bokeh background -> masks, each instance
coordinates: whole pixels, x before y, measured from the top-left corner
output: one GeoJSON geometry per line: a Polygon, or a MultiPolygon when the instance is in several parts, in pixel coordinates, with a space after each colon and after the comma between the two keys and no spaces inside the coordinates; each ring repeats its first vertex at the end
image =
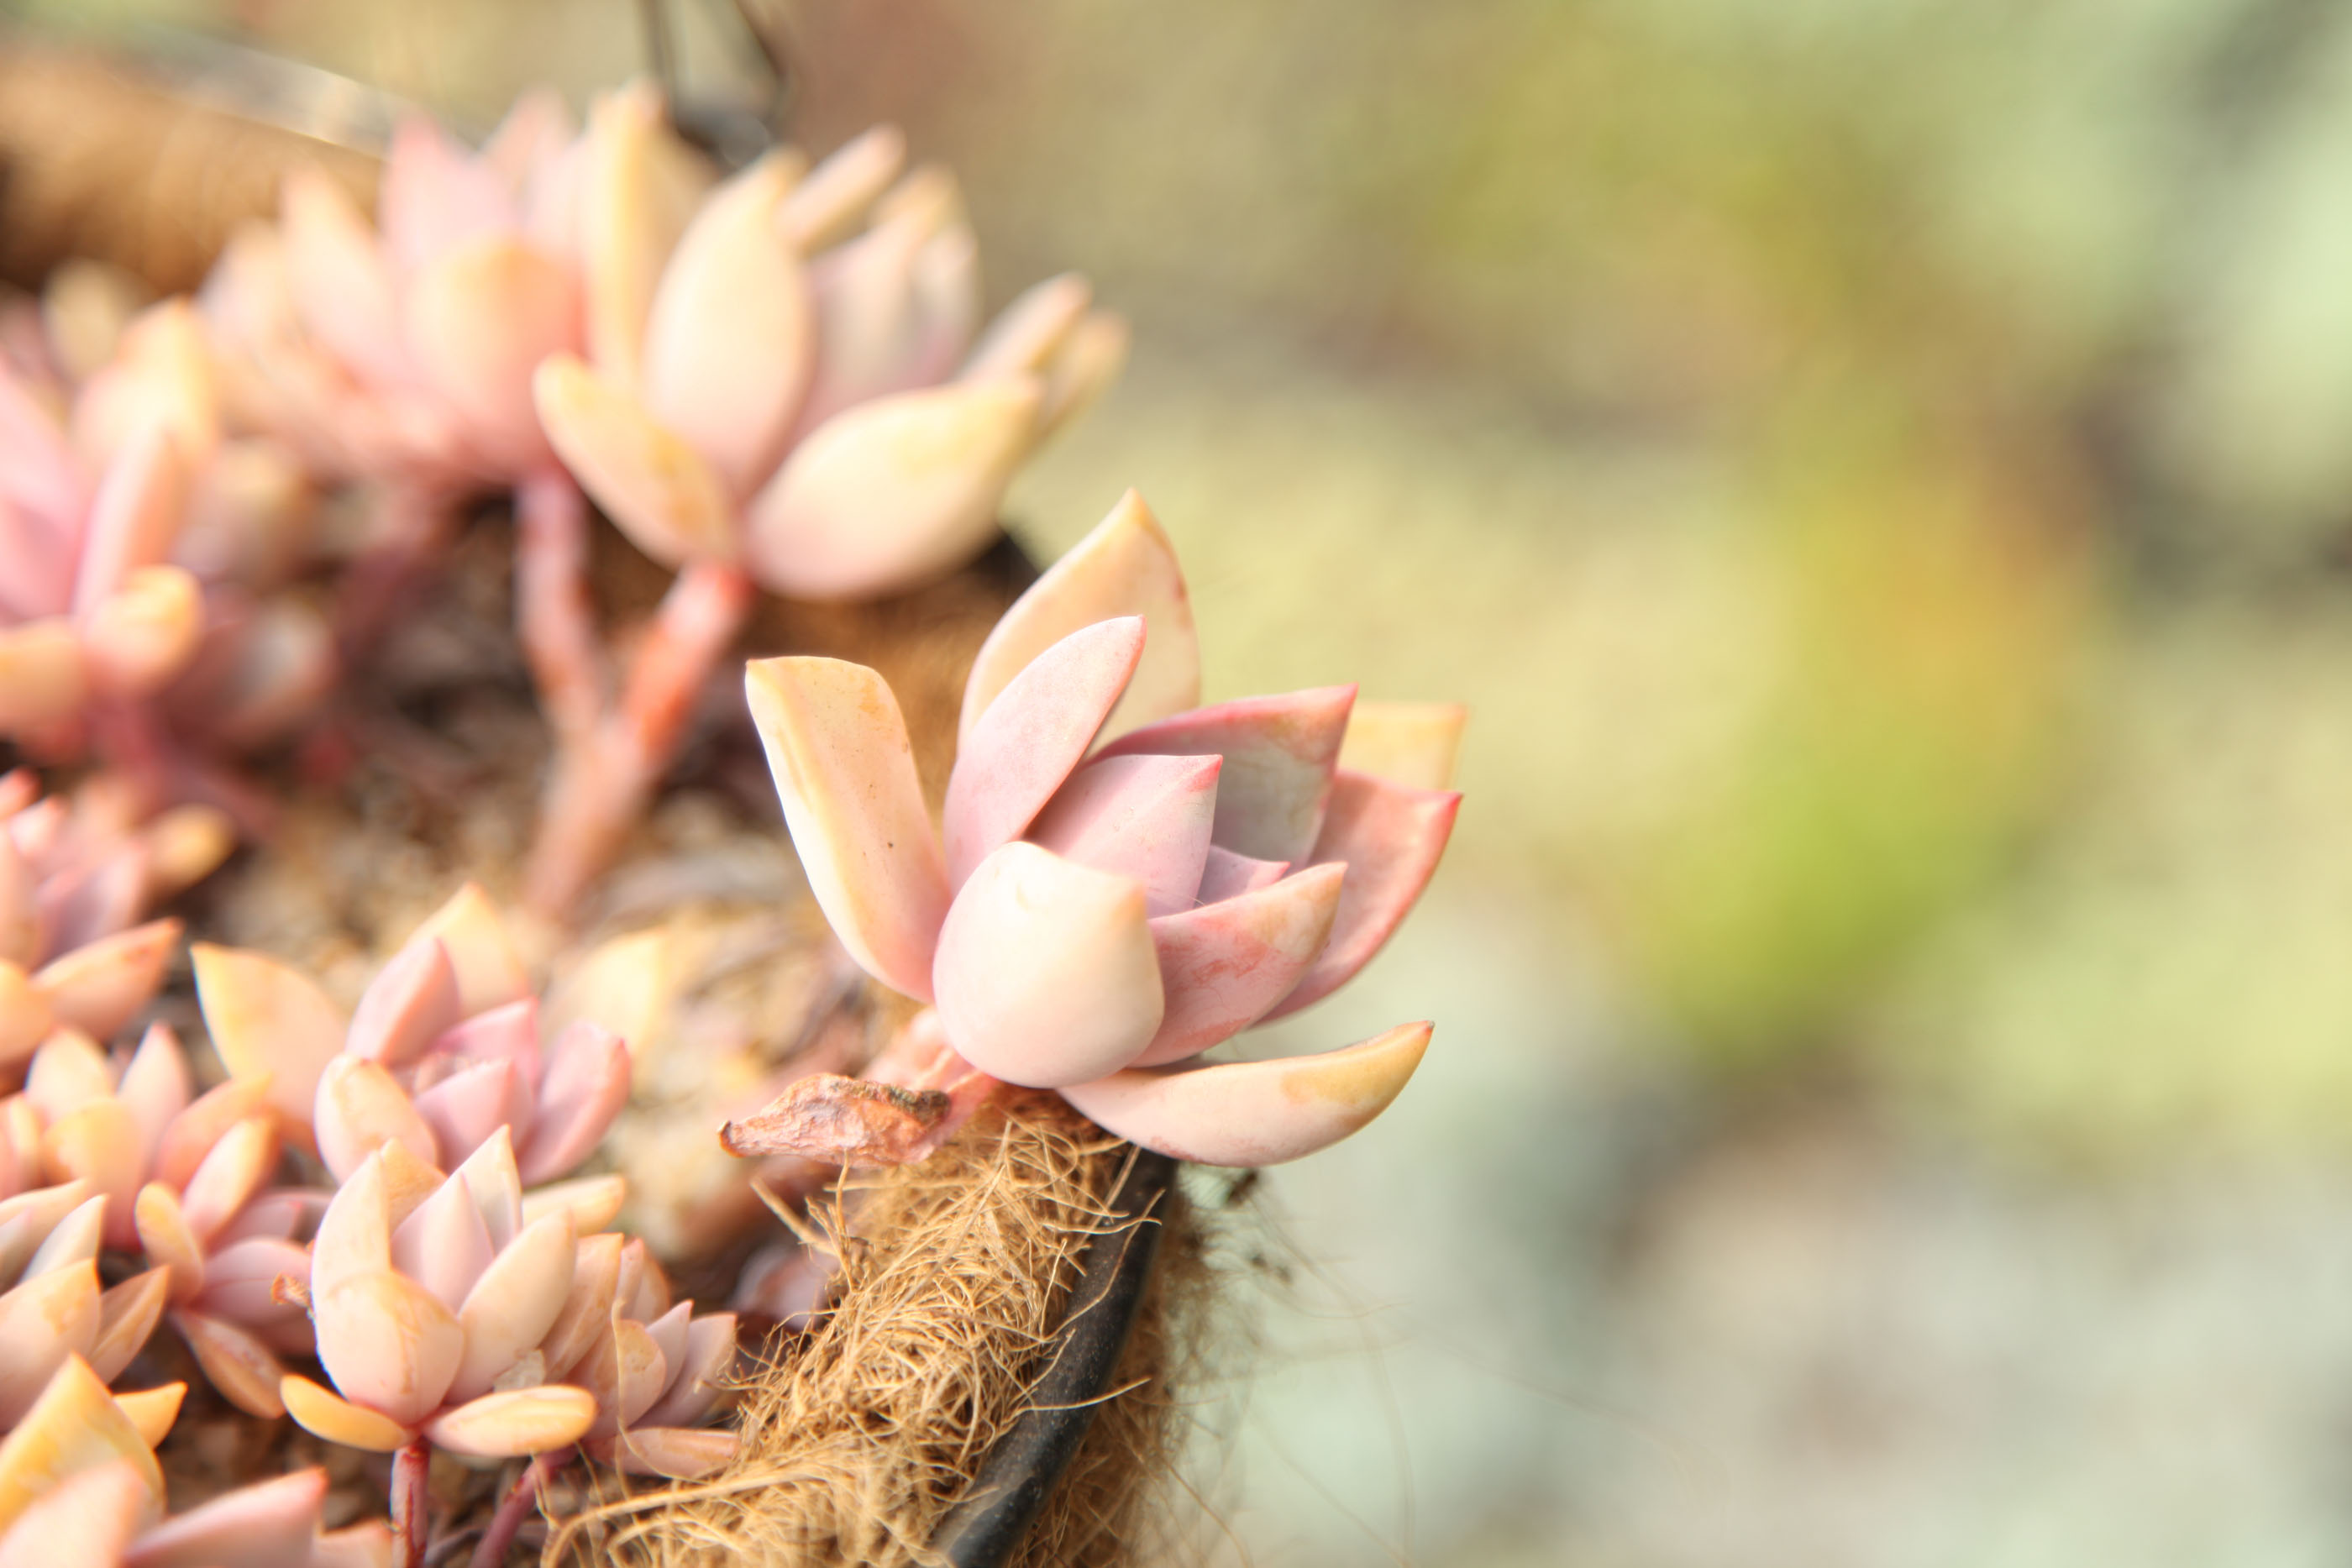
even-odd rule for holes
{"type": "MultiPolygon", "coordinates": [[[[1290,1049],[1339,1043],[1409,1016],[1440,1020],[1423,1074],[1370,1134],[1265,1181],[1234,1218],[1234,1287],[1260,1350],[1201,1406],[1202,1552],[1225,1563],[1791,1568],[2342,1563],[2352,1545],[2352,11],[2317,0],[769,0],[792,64],[791,130],[820,150],[883,118],[962,176],[995,298],[1074,267],[1138,326],[1126,382],[1023,480],[1010,517],[1041,555],[1060,549],[1138,485],[1187,557],[1215,696],[1358,678],[1369,695],[1470,703],[1457,846],[1413,925],[1345,997],[1280,1031],[1290,1049]]],[[[639,9],[625,0],[37,0],[8,16],[127,48],[230,33],[488,128],[517,88],[551,78],[578,99],[646,64],[639,9]]],[[[678,66],[698,100],[758,102],[766,82],[733,11],[680,0],[678,66]]]]}

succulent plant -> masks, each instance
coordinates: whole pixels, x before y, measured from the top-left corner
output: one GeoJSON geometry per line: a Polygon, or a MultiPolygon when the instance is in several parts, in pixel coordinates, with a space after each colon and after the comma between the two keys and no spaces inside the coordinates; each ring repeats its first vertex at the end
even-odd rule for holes
{"type": "Polygon", "coordinates": [[[331,1441],[374,1451],[398,1451],[421,1438],[462,1456],[504,1458],[564,1448],[586,1434],[598,1414],[596,1399],[583,1387],[549,1382],[541,1346],[560,1326],[571,1296],[580,1244],[572,1212],[562,1206],[527,1220],[510,1143],[503,1127],[446,1178],[392,1141],[365,1157],[336,1191],[312,1244],[308,1289],[320,1359],[334,1388],[289,1374],[280,1386],[286,1409],[304,1427],[331,1441]]]}
{"type": "Polygon", "coordinates": [[[874,598],[940,576],[978,553],[993,533],[998,500],[1022,458],[1114,378],[1125,354],[1124,324],[1090,308],[1086,285],[1066,277],[1034,288],[974,348],[978,299],[974,246],[950,177],[931,167],[901,177],[904,138],[884,127],[854,141],[812,171],[796,151],[778,150],[705,194],[677,175],[684,163],[649,97],[622,94],[599,106],[588,132],[582,201],[590,245],[587,353],[551,356],[536,372],[537,405],[549,438],[576,479],[642,550],[681,573],[621,681],[610,677],[583,588],[586,552],[576,494],[544,483],[525,489],[518,571],[522,630],[560,745],[533,878],[533,902],[559,910],[607,857],[674,755],[695,698],[750,607],[751,586],[805,599],[874,598]]]}
{"type": "Polygon", "coordinates": [[[0,1443],[0,1568],[28,1568],[70,1562],[79,1568],[386,1568],[391,1560],[391,1533],[382,1521],[371,1521],[330,1533],[320,1532],[327,1474],[315,1467],[230,1492],[184,1514],[160,1521],[163,1480],[151,1451],[172,1424],[184,1385],[110,1396],[89,1365],[71,1358],[51,1377],[32,1409],[0,1443]]]}
{"type": "Polygon", "coordinates": [[[598,1413],[583,1443],[592,1454],[624,1469],[688,1480],[710,1474],[732,1458],[738,1443],[734,1432],[698,1427],[723,1400],[739,1352],[733,1313],[694,1315],[692,1301],[673,1301],[667,1280],[641,1240],[607,1235],[583,1240],[563,1325],[541,1349],[551,1372],[588,1388],[597,1398],[598,1413]]]}
{"type": "Polygon", "coordinates": [[[110,1288],[101,1286],[97,1262],[109,1200],[87,1182],[78,1180],[23,1192],[0,1202],[0,1427],[13,1426],[25,1417],[60,1367],[76,1359],[93,1366],[101,1383],[120,1374],[144,1345],[163,1311],[165,1271],[154,1269],[110,1288]]]}
{"type": "MultiPolygon", "coordinates": [[[[8,1118],[37,1136],[41,1174],[89,1194],[104,1246],[143,1249],[152,1272],[142,1277],[215,1385],[242,1408],[277,1415],[274,1350],[307,1351],[310,1333],[299,1308],[272,1300],[275,1281],[306,1266],[299,1239],[317,1218],[316,1195],[261,1191],[278,1167],[279,1136],[258,1080],[233,1080],[198,1096],[185,1053],[169,1026],[157,1023],[119,1069],[86,1034],[60,1029],[35,1052],[24,1093],[6,1103],[8,1118]]],[[[111,1370],[108,1355],[87,1352],[102,1371],[111,1370]]]]}
{"type": "MultiPolygon", "coordinates": [[[[1312,1004],[1351,977],[1385,941],[1425,886],[1449,835],[1459,796],[1338,768],[1355,694],[1345,686],[1197,707],[1198,650],[1182,578],[1164,534],[1133,494],[1011,608],[980,652],[966,693],[960,754],[947,789],[944,837],[933,832],[896,701],[878,674],[846,662],[799,657],[754,661],[746,672],[751,705],[812,890],[845,948],[875,979],[937,1008],[935,1019],[900,1037],[915,1056],[960,1058],[929,1070],[1055,1090],[1107,1129],[1180,1157],[1216,1164],[1264,1164],[1297,1157],[1355,1131],[1388,1104],[1418,1063],[1431,1030],[1416,1023],[1322,1056],[1208,1065],[1199,1054],[1253,1024],[1312,1004]]],[[[739,1153],[800,1147],[805,1130],[831,1136],[847,1102],[875,1107],[876,1154],[919,1152],[957,1100],[939,1083],[858,1085],[807,1079],[779,1107],[727,1130],[739,1153]]],[[[1383,723],[1378,749],[1412,758],[1424,776],[1454,743],[1452,722],[1383,723]]]]}

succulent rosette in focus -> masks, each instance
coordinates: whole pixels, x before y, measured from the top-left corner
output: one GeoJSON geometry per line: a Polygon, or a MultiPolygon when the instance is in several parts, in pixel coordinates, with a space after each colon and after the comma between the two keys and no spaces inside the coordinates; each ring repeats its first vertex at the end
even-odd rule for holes
{"type": "Polygon", "coordinates": [[[802,599],[866,598],[900,591],[947,572],[978,553],[993,535],[998,502],[1022,458],[1114,379],[1125,355],[1125,325],[1091,307],[1088,288],[1074,277],[1051,279],[1015,302],[975,346],[979,298],[975,247],[952,178],[934,166],[902,174],[904,138],[885,127],[850,142],[812,171],[793,150],[772,152],[695,202],[664,173],[658,127],[628,100],[604,105],[590,132],[589,234],[604,245],[589,302],[588,354],[553,358],[537,372],[537,403],[550,440],[584,488],[644,551],[673,568],[693,560],[738,561],[765,589],[802,599]]]}
{"type": "MultiPolygon", "coordinates": [[[[747,671],[751,704],[811,887],[847,952],[877,980],[937,1008],[908,1038],[932,1032],[981,1074],[1057,1092],[1107,1129],[1175,1156],[1213,1164],[1257,1165],[1296,1158],[1356,1131],[1388,1104],[1418,1064],[1431,1030],[1416,1023],[1321,1056],[1209,1064],[1200,1054],[1254,1024],[1307,1007],[1349,979],[1380,948],[1426,885],[1449,836],[1459,796],[1337,767],[1354,706],[1353,688],[1328,688],[1198,707],[1198,653],[1187,594],[1171,546],[1134,495],[1014,604],[980,651],[966,692],[960,753],[946,792],[944,837],[933,831],[896,700],[876,671],[839,661],[800,657],[755,661],[747,671]]],[[[1446,723],[1383,727],[1390,749],[1450,754],[1460,712],[1446,723]]],[[[728,1135],[743,1152],[761,1152],[757,1127],[735,1124],[728,1135]]]]}

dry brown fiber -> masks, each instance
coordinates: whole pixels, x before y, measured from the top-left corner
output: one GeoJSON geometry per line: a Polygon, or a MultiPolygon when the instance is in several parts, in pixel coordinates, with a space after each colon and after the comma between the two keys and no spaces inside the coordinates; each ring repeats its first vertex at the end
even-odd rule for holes
{"type": "MultiPolygon", "coordinates": [[[[1108,1206],[1133,1149],[1091,1127],[1051,1095],[1024,1099],[978,1121],[932,1160],[857,1180],[836,1220],[841,1289],[832,1314],[747,1391],[741,1408],[743,1457],[709,1483],[621,1498],[559,1524],[547,1560],[584,1565],[607,1561],[637,1568],[715,1568],[719,1564],[928,1564],[938,1561],[926,1545],[939,1521],[1021,1410],[1089,1240],[1117,1223],[1108,1206]]],[[[1163,1478],[1171,1473],[1180,1421],[1169,1392],[1170,1306],[1191,1272],[1182,1214],[1170,1212],[1170,1235],[1134,1336],[1084,1446],[1013,1561],[1106,1568],[1134,1561],[1163,1478]]]]}

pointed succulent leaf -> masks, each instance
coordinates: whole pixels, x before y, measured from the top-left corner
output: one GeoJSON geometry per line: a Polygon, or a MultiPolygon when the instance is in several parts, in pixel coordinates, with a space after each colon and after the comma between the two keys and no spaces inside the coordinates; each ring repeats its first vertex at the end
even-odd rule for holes
{"type": "Polygon", "coordinates": [[[1011,374],[1044,372],[1087,310],[1092,301],[1092,287],[1081,275],[1067,272],[1032,286],[1000,313],[971,353],[961,373],[965,379],[982,379],[1011,374]]]}
{"type": "Polygon", "coordinates": [[[462,1401],[488,1392],[495,1381],[548,1336],[568,1300],[576,1258],[577,1239],[569,1213],[560,1211],[525,1228],[513,1242],[499,1251],[466,1299],[459,1313],[466,1348],[448,1396],[462,1401]]]}
{"type": "Polygon", "coordinates": [[[105,1290],[100,1296],[99,1328],[88,1358],[94,1372],[105,1382],[119,1376],[148,1343],[167,1303],[171,1277],[168,1270],[150,1269],[105,1290]]]}
{"type": "Polygon", "coordinates": [[[1076,768],[1124,690],[1146,648],[1143,621],[1131,616],[1110,619],[1077,629],[1041,652],[1007,686],[980,724],[965,734],[947,791],[943,825],[950,885],[959,887],[985,856],[1023,833],[1076,768]]]}
{"type": "Polygon", "coordinates": [[[1106,1130],[1174,1157],[1208,1165],[1257,1166],[1281,1163],[1316,1152],[1361,1128],[1391,1102],[1417,1066],[1426,1048],[1432,1026],[1422,1023],[1402,1026],[1367,1041],[1319,1055],[1265,1061],[1135,1069],[1062,1091],[1066,1100],[1106,1130]]]}
{"type": "Polygon", "coordinates": [[[1129,490],[1098,526],[1044,573],[998,622],[975,658],[962,704],[959,734],[965,744],[997,696],[1047,648],[1081,627],[1119,616],[1142,616],[1148,631],[1144,653],[1120,703],[1103,727],[1108,737],[1192,707],[1199,700],[1200,678],[1197,635],[1184,580],[1166,535],[1136,492],[1129,490]]]}
{"type": "Polygon", "coordinates": [[[1337,765],[1343,769],[1374,776],[1418,790],[1449,789],[1468,710],[1459,703],[1375,702],[1359,699],[1350,716],[1337,765]]]}
{"type": "Polygon", "coordinates": [[[207,1382],[234,1406],[250,1414],[273,1419],[287,1413],[281,1391],[285,1370],[268,1346],[256,1334],[243,1327],[199,1311],[182,1309],[172,1313],[173,1324],[204,1372],[207,1382]]]}
{"type": "Polygon", "coordinates": [[[90,681],[79,635],[70,622],[60,614],[0,627],[0,734],[20,734],[56,723],[68,716],[84,703],[90,681]]]}
{"type": "Polygon", "coordinates": [[[437,1416],[425,1429],[435,1445],[452,1453],[478,1458],[509,1458],[541,1453],[573,1443],[588,1433],[596,1418],[597,1403],[587,1390],[569,1385],[547,1385],[486,1395],[437,1416]]]}
{"type": "Polygon", "coordinates": [[[305,329],[352,370],[372,382],[397,387],[407,379],[407,364],[400,336],[397,289],[388,261],[366,221],[346,193],[320,172],[299,169],[287,178],[281,227],[287,280],[305,329]]]}
{"type": "Polygon", "coordinates": [[[1029,827],[1027,839],[1076,863],[1138,880],[1145,886],[1148,913],[1156,916],[1190,909],[1195,902],[1210,844],[1222,760],[1215,757],[1108,757],[1087,765],[1071,777],[1029,827]]]}
{"type": "Polygon", "coordinates": [[[55,1022],[105,1040],[122,1030],[154,995],[183,927],[177,919],[164,919],[131,928],[64,954],[36,973],[33,979],[47,997],[55,1022]]]}
{"type": "Polygon", "coordinates": [[[354,1403],[308,1378],[288,1374],[281,1381],[279,1391],[283,1412],[313,1435],[333,1443],[369,1451],[391,1453],[407,1445],[413,1434],[409,1428],[377,1411],[354,1403]]]}
{"type": "Polygon", "coordinates": [[[541,363],[555,354],[572,350],[580,341],[580,299],[572,273],[552,257],[513,235],[490,233],[439,256],[419,272],[407,291],[408,346],[421,371],[467,422],[468,436],[511,474],[545,461],[549,448],[533,404],[533,377],[541,363]]]}
{"type": "Polygon", "coordinates": [[[662,564],[675,568],[694,559],[730,561],[737,553],[735,507],[718,470],[681,437],[659,423],[633,392],[616,380],[571,356],[558,354],[541,364],[533,382],[536,406],[550,442],[584,489],[638,548],[662,564]]]}
{"type": "Polygon", "coordinates": [[[933,978],[940,1015],[956,1051],[984,1071],[1010,1082],[1048,1088],[1091,1081],[1123,1067],[1145,1049],[1161,1025],[1164,1004],[1141,883],[1074,863],[1034,844],[1017,841],[999,848],[977,868],[950,907],[940,936],[933,978]]]}
{"type": "Polygon", "coordinates": [[[395,127],[386,156],[379,204],[383,244],[396,267],[412,274],[448,249],[513,225],[516,214],[509,183],[499,170],[459,147],[429,116],[413,111],[404,115],[395,127]]]}
{"type": "Polygon", "coordinates": [[[310,1125],[320,1078],[329,1061],[337,1055],[349,1028],[343,1013],[311,979],[292,967],[258,953],[199,943],[191,947],[198,998],[214,1046],[232,1075],[270,1074],[269,1102],[282,1119],[289,1139],[310,1147],[310,1125]]]}
{"type": "Polygon", "coordinates": [[[518,1153],[519,1174],[527,1187],[566,1176],[591,1154],[629,1099],[632,1066],[630,1053],[618,1035],[583,1019],[568,1028],[551,1042],[536,1097],[532,1129],[518,1153]]]}
{"type": "Polygon", "coordinates": [[[412,938],[385,966],[362,994],[354,1011],[344,1049],[349,1054],[396,1067],[407,1064],[434,1040],[459,1021],[457,972],[445,945],[435,936],[412,938]]]}
{"type": "Polygon", "coordinates": [[[930,1000],[933,952],[949,899],[947,881],[897,700],[877,671],[845,662],[804,656],[752,661],[746,669],[746,691],[793,842],[816,900],[851,958],[878,980],[920,1000],[930,1000]]]}
{"type": "Polygon", "coordinates": [[[440,939],[455,969],[460,1017],[468,1018],[531,995],[530,980],[514,945],[487,893],[478,883],[467,883],[410,936],[411,944],[430,937],[440,939]]]}
{"type": "Polygon", "coordinates": [[[197,653],[205,626],[201,590],[193,575],[174,564],[146,564],[130,570],[119,585],[93,604],[83,622],[85,669],[93,686],[109,695],[133,697],[152,695],[181,674],[197,653]]]}
{"type": "Polygon", "coordinates": [[[348,1177],[368,1155],[387,1141],[400,1141],[422,1160],[436,1161],[437,1155],[434,1131],[404,1090],[379,1062],[356,1055],[340,1054],[331,1059],[320,1075],[312,1124],[320,1158],[338,1181],[348,1177]]]}
{"type": "Polygon", "coordinates": [[[470,1156],[498,1130],[529,1117],[529,1087],[514,1062],[508,1059],[484,1060],[442,1079],[415,1097],[415,1113],[429,1129],[438,1154],[435,1163],[452,1167],[470,1156]]]}
{"type": "Polygon", "coordinates": [[[280,1141],[271,1118],[256,1114],[232,1125],[198,1166],[181,1195],[181,1204],[192,1232],[209,1245],[278,1167],[280,1141]]]}
{"type": "Polygon", "coordinates": [[[233,1563],[238,1568],[310,1568],[312,1548],[328,1488],[327,1470],[312,1467],[230,1491],[146,1531],[124,1559],[121,1568],[202,1568],[205,1564],[233,1563]]]}
{"type": "Polygon", "coordinates": [[[749,506],[746,559],[752,575],[773,592],[812,600],[866,598],[919,586],[946,573],[980,552],[996,530],[997,505],[1034,436],[1042,390],[1033,378],[1018,378],[897,392],[848,408],[809,433],[749,506]]]}
{"type": "Polygon", "coordinates": [[[343,1396],[406,1426],[422,1422],[440,1405],[464,1354],[464,1334],[454,1313],[425,1287],[391,1270],[355,1274],[313,1300],[319,1358],[343,1396]]]}
{"type": "Polygon", "coordinates": [[[131,1537],[156,1501],[135,1465],[119,1458],[67,1476],[29,1504],[0,1538],[0,1568],[54,1568],[69,1563],[92,1568],[120,1568],[131,1537]]]}
{"type": "Polygon", "coordinates": [[[0,1295],[0,1427],[22,1420],[68,1358],[84,1358],[95,1344],[100,1315],[100,1291],[95,1262],[87,1260],[28,1279],[0,1295]]]}
{"type": "Polygon", "coordinates": [[[488,1230],[465,1183],[453,1176],[393,1231],[391,1249],[392,1265],[405,1276],[426,1288],[448,1309],[456,1312],[488,1270],[496,1254],[488,1230]]]}
{"type": "Polygon", "coordinates": [[[779,232],[804,256],[811,256],[846,236],[862,220],[876,200],[898,175],[907,155],[904,135],[893,125],[873,126],[824,159],[790,192],[776,214],[779,232]]]}
{"type": "Polygon", "coordinates": [[[581,262],[586,281],[586,338],[593,361],[626,387],[639,383],[646,319],[662,272],[701,194],[703,180],[691,153],[667,131],[658,94],[634,87],[605,97],[592,109],[580,196],[581,262]]]}
{"type": "Polygon", "coordinates": [[[51,1377],[32,1406],[0,1442],[0,1532],[16,1523],[34,1502],[68,1477],[117,1461],[128,1461],[138,1474],[152,1501],[159,1504],[163,1490],[160,1467],[130,1418],[109,1395],[104,1384],[78,1358],[68,1358],[51,1377]]]}
{"type": "Polygon", "coordinates": [[[1042,444],[1092,406],[1116,382],[1129,358],[1131,332],[1125,318],[1107,311],[1092,311],[1080,322],[1060,347],[1047,371],[1038,440],[1042,444]]]}
{"type": "Polygon", "coordinates": [[[1293,992],[1268,1017],[1278,1018],[1297,1010],[1337,989],[1370,961],[1402,921],[1433,873],[1449,838],[1462,799],[1456,793],[1412,789],[1369,776],[1342,771],[1338,775],[1325,824],[1311,857],[1317,862],[1343,862],[1349,869],[1330,938],[1316,962],[1293,992]]]}
{"type": "Polygon", "coordinates": [[[1132,731],[1105,747],[1105,756],[1146,754],[1222,755],[1225,761],[1219,781],[1214,841],[1221,846],[1255,858],[1302,862],[1315,848],[1332,787],[1332,776],[1356,688],[1347,685],[1237,700],[1175,716],[1132,731]]]}

